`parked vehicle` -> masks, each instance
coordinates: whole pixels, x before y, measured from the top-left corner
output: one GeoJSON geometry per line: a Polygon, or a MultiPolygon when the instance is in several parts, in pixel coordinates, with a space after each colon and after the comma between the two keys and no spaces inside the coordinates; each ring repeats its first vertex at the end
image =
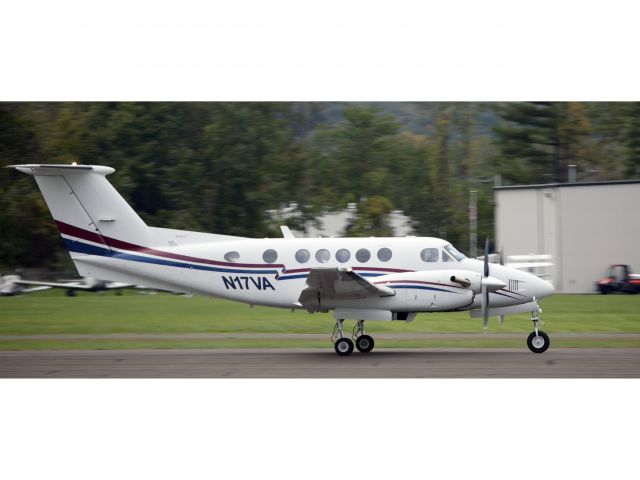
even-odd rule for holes
{"type": "Polygon", "coordinates": [[[620,264],[610,266],[606,277],[597,282],[596,287],[601,294],[606,294],[615,292],[632,293],[630,294],[640,293],[640,275],[636,274],[633,274],[629,265],[620,264]]]}

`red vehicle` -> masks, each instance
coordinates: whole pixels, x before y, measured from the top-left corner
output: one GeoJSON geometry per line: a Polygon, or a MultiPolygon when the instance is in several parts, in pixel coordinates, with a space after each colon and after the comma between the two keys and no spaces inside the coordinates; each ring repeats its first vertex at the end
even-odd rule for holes
{"type": "Polygon", "coordinates": [[[640,293],[640,275],[632,274],[630,266],[622,264],[610,266],[606,277],[597,282],[596,287],[601,294],[606,294],[615,292],[632,293],[630,294],[640,293]]]}

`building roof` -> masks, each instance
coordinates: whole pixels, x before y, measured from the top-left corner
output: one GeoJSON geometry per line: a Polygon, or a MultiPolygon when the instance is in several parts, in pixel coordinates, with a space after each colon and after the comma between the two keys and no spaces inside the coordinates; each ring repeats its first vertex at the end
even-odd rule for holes
{"type": "Polygon", "coordinates": [[[498,186],[492,188],[495,190],[506,190],[529,189],[536,189],[557,188],[570,187],[593,186],[622,185],[620,184],[633,184],[640,183],[640,179],[633,179],[629,180],[604,181],[592,182],[559,183],[538,184],[528,185],[498,186]]]}

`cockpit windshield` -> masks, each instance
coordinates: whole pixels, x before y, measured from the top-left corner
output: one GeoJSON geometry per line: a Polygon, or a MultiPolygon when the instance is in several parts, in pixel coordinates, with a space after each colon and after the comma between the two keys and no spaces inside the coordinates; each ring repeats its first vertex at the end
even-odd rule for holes
{"type": "Polygon", "coordinates": [[[460,252],[454,247],[450,244],[444,246],[444,248],[451,256],[455,258],[455,260],[459,262],[460,261],[465,258],[466,258],[465,255],[460,252]]]}

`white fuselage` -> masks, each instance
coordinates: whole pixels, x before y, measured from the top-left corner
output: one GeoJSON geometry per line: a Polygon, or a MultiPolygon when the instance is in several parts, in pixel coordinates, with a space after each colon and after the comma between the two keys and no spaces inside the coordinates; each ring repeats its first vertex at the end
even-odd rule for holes
{"type": "MultiPolygon", "coordinates": [[[[112,246],[107,250],[102,244],[63,233],[71,252],[74,260],[83,275],[229,299],[252,304],[288,308],[299,308],[298,300],[310,269],[335,267],[350,268],[373,283],[385,285],[395,290],[396,294],[391,297],[338,300],[332,304],[323,305],[323,310],[339,307],[370,308],[397,311],[429,311],[479,309],[480,299],[471,292],[450,281],[451,271],[482,275],[483,261],[467,258],[457,260],[443,251],[448,242],[441,239],[426,237],[382,238],[325,238],[247,239],[181,246],[179,237],[167,245],[144,248],[133,245],[123,248],[112,246]],[[421,252],[428,248],[432,254],[428,261],[423,260],[421,252]],[[344,260],[348,253],[349,259],[341,263],[335,256],[344,260]],[[370,253],[367,260],[362,248],[370,253]]],[[[490,294],[490,307],[497,307],[521,304],[550,295],[553,290],[549,283],[525,272],[491,263],[489,274],[505,283],[504,288],[490,294]]]]}

